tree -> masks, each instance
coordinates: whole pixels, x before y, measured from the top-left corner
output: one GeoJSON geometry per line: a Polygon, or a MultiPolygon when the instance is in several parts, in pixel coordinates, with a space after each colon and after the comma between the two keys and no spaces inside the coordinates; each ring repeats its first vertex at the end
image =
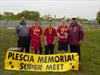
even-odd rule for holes
{"type": "Polygon", "coordinates": [[[28,20],[33,20],[35,18],[40,18],[40,13],[37,11],[31,11],[25,10],[23,11],[16,14],[16,15],[12,12],[4,12],[4,14],[1,14],[0,12],[0,20],[5,20],[9,21],[10,20],[19,20],[21,16],[23,16],[28,20]]]}
{"type": "Polygon", "coordinates": [[[28,20],[32,20],[36,17],[39,18],[40,17],[40,13],[36,11],[31,11],[25,10],[17,14],[18,19],[19,18],[22,16],[23,16],[28,20]]]}
{"type": "Polygon", "coordinates": [[[5,20],[15,20],[15,16],[14,13],[10,12],[4,12],[4,16],[5,20]]]}
{"type": "Polygon", "coordinates": [[[0,13],[0,20],[4,20],[4,16],[0,13]]]}
{"type": "Polygon", "coordinates": [[[40,18],[40,13],[36,11],[30,11],[30,18],[32,19],[38,17],[36,18],[40,18]]]}
{"type": "Polygon", "coordinates": [[[23,16],[27,19],[30,19],[30,12],[27,10],[25,10],[17,14],[18,19],[22,16],[23,16]]]}
{"type": "Polygon", "coordinates": [[[71,18],[67,18],[66,20],[68,23],[71,22],[71,18]]]}
{"type": "Polygon", "coordinates": [[[100,11],[98,11],[97,14],[96,19],[99,25],[100,25],[100,11]]]}

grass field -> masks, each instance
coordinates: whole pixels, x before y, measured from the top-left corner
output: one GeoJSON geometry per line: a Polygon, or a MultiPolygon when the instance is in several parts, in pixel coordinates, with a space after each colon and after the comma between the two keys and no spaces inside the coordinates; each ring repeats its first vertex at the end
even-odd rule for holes
{"type": "MultiPolygon", "coordinates": [[[[33,72],[17,71],[12,71],[4,70],[4,62],[6,50],[11,47],[16,47],[16,43],[15,32],[14,30],[0,29],[0,75],[100,75],[100,29],[89,28],[85,28],[85,39],[81,47],[81,56],[82,54],[81,61],[81,65],[82,67],[80,72],[75,71],[71,71],[58,73],[56,72],[57,73],[51,72],[33,72]]],[[[56,53],[57,51],[57,44],[56,42],[55,51],[56,53]]],[[[43,44],[43,40],[42,38],[42,42],[43,44]]]]}

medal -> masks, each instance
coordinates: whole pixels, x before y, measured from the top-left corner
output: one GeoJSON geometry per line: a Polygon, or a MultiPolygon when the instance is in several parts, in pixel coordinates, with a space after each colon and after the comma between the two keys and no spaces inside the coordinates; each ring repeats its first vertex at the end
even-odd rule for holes
{"type": "Polygon", "coordinates": [[[52,27],[49,27],[49,32],[51,36],[52,31],[52,27]]]}
{"type": "Polygon", "coordinates": [[[61,33],[64,33],[65,29],[65,26],[63,24],[61,27],[61,33]]]}
{"type": "Polygon", "coordinates": [[[35,26],[34,31],[34,35],[37,35],[38,30],[38,26],[35,26]]]}
{"type": "Polygon", "coordinates": [[[68,29],[71,31],[73,29],[73,31],[76,32],[76,25],[74,28],[73,28],[72,27],[68,29]]]}
{"type": "Polygon", "coordinates": [[[61,28],[61,33],[63,33],[65,38],[67,38],[67,34],[68,36],[67,31],[69,29],[64,26],[66,25],[62,25],[61,28]]]}
{"type": "Polygon", "coordinates": [[[76,25],[74,28],[74,32],[76,32],[76,25]]]}

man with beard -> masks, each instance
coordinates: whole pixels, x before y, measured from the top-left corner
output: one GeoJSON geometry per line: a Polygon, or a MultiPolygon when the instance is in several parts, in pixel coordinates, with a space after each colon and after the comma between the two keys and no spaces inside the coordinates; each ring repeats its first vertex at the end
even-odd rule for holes
{"type": "Polygon", "coordinates": [[[30,37],[28,33],[28,31],[29,27],[25,21],[25,17],[24,16],[21,16],[20,20],[21,18],[20,24],[15,27],[16,31],[17,45],[20,49],[21,47],[21,52],[23,52],[25,50],[26,53],[29,53],[30,43],[30,37]]]}

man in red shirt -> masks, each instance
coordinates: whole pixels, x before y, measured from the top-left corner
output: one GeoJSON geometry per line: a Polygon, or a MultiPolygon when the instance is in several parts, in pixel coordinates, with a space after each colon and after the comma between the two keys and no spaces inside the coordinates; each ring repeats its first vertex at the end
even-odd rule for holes
{"type": "Polygon", "coordinates": [[[67,39],[68,33],[68,24],[65,23],[65,19],[63,17],[62,22],[59,26],[57,30],[57,34],[59,38],[58,43],[58,50],[61,51],[63,50],[67,52],[68,50],[68,37],[67,39]]]}
{"type": "Polygon", "coordinates": [[[31,28],[30,26],[29,33],[31,37],[31,47],[32,49],[35,53],[36,54],[40,53],[41,39],[42,32],[42,28],[39,24],[39,19],[37,17],[34,22],[35,22],[35,26],[34,24],[31,28]]]}
{"type": "Polygon", "coordinates": [[[48,23],[48,27],[46,28],[44,33],[45,39],[45,54],[50,54],[48,53],[53,54],[54,52],[55,37],[57,36],[56,31],[52,26],[52,19],[49,19],[48,23]]]}

